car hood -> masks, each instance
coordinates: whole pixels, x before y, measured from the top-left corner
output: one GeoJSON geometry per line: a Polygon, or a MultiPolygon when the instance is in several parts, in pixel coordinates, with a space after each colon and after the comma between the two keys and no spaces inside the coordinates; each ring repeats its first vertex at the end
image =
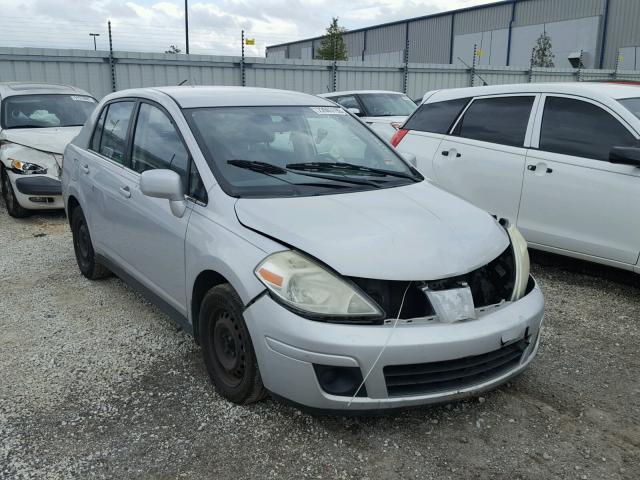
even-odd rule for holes
{"type": "Polygon", "coordinates": [[[235,205],[237,217],[243,225],[302,251],[322,261],[343,275],[375,279],[398,280],[429,280],[445,278],[469,272],[492,261],[506,249],[509,243],[508,235],[491,216],[463,200],[443,191],[424,181],[408,186],[361,192],[307,197],[267,199],[239,199],[235,205]]]}
{"type": "Polygon", "coordinates": [[[78,135],[82,127],[79,126],[75,127],[41,128],[24,128],[3,130],[0,134],[0,139],[27,147],[46,152],[57,154],[63,154],[66,146],[69,143],[78,135]]]}
{"type": "Polygon", "coordinates": [[[363,120],[368,123],[385,123],[389,124],[393,122],[404,123],[409,116],[384,116],[382,117],[364,117],[363,120]]]}

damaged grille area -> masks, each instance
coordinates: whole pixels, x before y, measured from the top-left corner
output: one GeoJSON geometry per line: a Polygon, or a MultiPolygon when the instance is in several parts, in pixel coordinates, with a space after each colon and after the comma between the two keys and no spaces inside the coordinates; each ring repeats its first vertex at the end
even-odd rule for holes
{"type": "MultiPolygon", "coordinates": [[[[475,307],[479,308],[497,304],[509,300],[513,291],[515,279],[514,256],[510,245],[503,253],[490,263],[467,274],[440,280],[419,282],[413,281],[407,292],[404,304],[399,319],[411,319],[431,316],[436,314],[421,288],[427,286],[433,290],[441,290],[458,287],[465,283],[470,287],[475,307]]],[[[387,319],[396,319],[402,303],[402,298],[409,282],[405,281],[388,281],[351,277],[350,279],[368,295],[385,311],[387,319]]],[[[382,324],[384,320],[377,322],[382,324]]]]}
{"type": "Polygon", "coordinates": [[[389,397],[429,394],[458,390],[476,385],[498,377],[514,368],[519,364],[523,354],[529,344],[526,338],[514,343],[510,344],[489,353],[446,361],[408,365],[399,365],[385,366],[383,371],[389,397]]]}

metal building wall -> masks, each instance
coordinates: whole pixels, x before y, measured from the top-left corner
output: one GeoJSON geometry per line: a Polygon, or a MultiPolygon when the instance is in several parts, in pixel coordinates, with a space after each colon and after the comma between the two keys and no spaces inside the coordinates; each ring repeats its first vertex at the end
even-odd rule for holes
{"type": "Polygon", "coordinates": [[[455,14],[454,23],[454,34],[457,35],[471,33],[475,33],[506,28],[508,27],[511,17],[511,4],[503,4],[495,6],[489,6],[482,8],[460,12],[455,14]]]}
{"type": "Polygon", "coordinates": [[[515,11],[514,26],[530,25],[561,21],[562,20],[572,19],[602,15],[604,11],[604,0],[522,0],[516,3],[515,11]]]}
{"type": "Polygon", "coordinates": [[[362,59],[363,51],[365,47],[365,31],[359,31],[361,32],[347,33],[343,36],[347,49],[347,55],[349,59],[362,59]]]}
{"type": "Polygon", "coordinates": [[[365,55],[369,54],[374,55],[382,53],[395,52],[401,52],[405,49],[406,35],[406,23],[402,23],[380,27],[376,27],[372,28],[367,31],[367,41],[365,55]]]}
{"type": "Polygon", "coordinates": [[[622,47],[640,46],[640,28],[638,28],[638,22],[640,19],[640,1],[636,0],[610,0],[609,15],[608,22],[606,30],[607,34],[604,57],[603,68],[615,68],[618,50],[622,47]]]}
{"type": "Polygon", "coordinates": [[[289,56],[286,58],[297,59],[305,59],[303,58],[311,59],[311,54],[303,55],[303,52],[308,53],[312,46],[312,42],[308,41],[309,42],[300,42],[293,44],[289,45],[289,56]]]}
{"type": "Polygon", "coordinates": [[[409,22],[409,62],[416,63],[430,63],[447,64],[450,60],[450,43],[452,24],[452,15],[445,15],[409,22]]]}

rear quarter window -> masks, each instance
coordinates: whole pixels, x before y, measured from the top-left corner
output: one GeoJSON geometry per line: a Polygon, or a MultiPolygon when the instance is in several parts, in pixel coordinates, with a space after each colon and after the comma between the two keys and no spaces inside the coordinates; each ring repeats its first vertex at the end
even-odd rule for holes
{"type": "Polygon", "coordinates": [[[404,125],[404,129],[443,134],[447,134],[458,117],[460,113],[468,103],[471,98],[462,98],[439,102],[427,103],[420,106],[404,125]]]}

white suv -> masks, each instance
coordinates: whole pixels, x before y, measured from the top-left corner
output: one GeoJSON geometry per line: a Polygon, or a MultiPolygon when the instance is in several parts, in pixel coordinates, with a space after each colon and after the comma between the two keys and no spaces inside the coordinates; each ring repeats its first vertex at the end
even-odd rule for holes
{"type": "Polygon", "coordinates": [[[416,155],[418,169],[436,184],[496,215],[516,223],[531,247],[639,272],[640,228],[640,88],[634,86],[597,83],[506,85],[427,92],[421,105],[392,139],[392,144],[402,151],[416,155]]]}

